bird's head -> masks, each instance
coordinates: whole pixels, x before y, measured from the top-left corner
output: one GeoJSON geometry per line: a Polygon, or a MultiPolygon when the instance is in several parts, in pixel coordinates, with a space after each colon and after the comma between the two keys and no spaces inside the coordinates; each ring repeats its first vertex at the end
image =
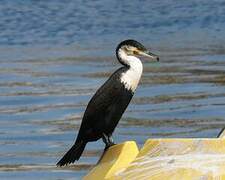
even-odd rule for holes
{"type": "Polygon", "coordinates": [[[116,54],[118,59],[122,64],[127,65],[124,61],[125,56],[133,56],[137,57],[138,56],[142,56],[150,58],[150,59],[159,61],[159,57],[156,55],[152,53],[140,43],[134,40],[129,39],[129,40],[122,41],[117,47],[116,50],[116,54]]]}

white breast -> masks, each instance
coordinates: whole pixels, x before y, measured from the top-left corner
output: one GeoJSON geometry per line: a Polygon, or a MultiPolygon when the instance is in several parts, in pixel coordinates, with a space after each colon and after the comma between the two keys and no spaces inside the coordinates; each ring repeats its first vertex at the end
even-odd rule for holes
{"type": "Polygon", "coordinates": [[[141,61],[136,57],[132,56],[128,56],[122,52],[119,53],[121,53],[120,56],[126,63],[127,64],[129,65],[129,69],[125,72],[122,74],[120,79],[123,84],[124,84],[126,89],[131,90],[134,92],[136,89],[140,80],[142,74],[143,68],[141,61]]]}

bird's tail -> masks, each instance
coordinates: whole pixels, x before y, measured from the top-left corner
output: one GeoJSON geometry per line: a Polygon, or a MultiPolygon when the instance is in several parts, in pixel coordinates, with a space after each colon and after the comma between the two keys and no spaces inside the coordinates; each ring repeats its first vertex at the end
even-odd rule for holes
{"type": "Polygon", "coordinates": [[[76,161],[74,160],[79,160],[80,157],[82,153],[83,152],[86,145],[86,142],[80,141],[81,142],[76,142],[69,150],[62,158],[57,164],[57,166],[63,166],[68,164],[73,163],[76,161]]]}

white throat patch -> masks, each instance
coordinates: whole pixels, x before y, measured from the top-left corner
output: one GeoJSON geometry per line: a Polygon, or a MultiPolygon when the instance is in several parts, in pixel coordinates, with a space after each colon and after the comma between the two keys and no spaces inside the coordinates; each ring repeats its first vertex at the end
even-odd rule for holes
{"type": "Polygon", "coordinates": [[[134,56],[130,56],[126,54],[123,50],[119,50],[118,54],[119,54],[120,57],[125,64],[129,65],[129,69],[126,72],[122,73],[120,80],[124,84],[126,89],[131,90],[134,92],[136,89],[140,80],[142,74],[143,68],[142,64],[139,58],[138,58],[134,56]]]}

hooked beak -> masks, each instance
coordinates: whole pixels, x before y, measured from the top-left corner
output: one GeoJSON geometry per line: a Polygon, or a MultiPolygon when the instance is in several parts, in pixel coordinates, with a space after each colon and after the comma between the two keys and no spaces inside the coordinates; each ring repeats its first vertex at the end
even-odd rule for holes
{"type": "Polygon", "coordinates": [[[156,55],[147,50],[148,51],[141,51],[137,52],[139,53],[139,55],[151,58],[152,59],[159,61],[159,57],[156,55]]]}

